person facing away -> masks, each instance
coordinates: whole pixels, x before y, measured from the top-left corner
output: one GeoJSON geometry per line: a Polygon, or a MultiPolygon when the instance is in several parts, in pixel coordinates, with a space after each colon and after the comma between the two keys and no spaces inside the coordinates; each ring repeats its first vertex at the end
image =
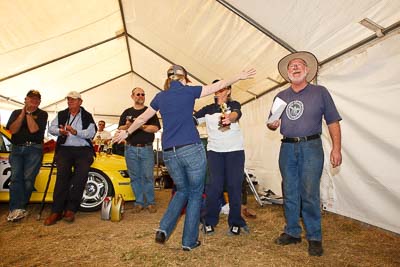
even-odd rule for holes
{"type": "Polygon", "coordinates": [[[301,235],[302,229],[299,223],[300,215],[302,216],[306,232],[306,237],[309,243],[308,252],[310,256],[323,256],[320,203],[320,179],[323,171],[324,155],[321,138],[322,126],[322,117],[326,122],[332,142],[332,149],[330,153],[330,162],[334,168],[340,165],[342,161],[341,150],[341,132],[339,123],[341,119],[333,100],[327,89],[323,86],[310,84],[316,75],[318,68],[318,62],[315,56],[308,52],[297,52],[285,56],[278,64],[279,71],[283,78],[290,83],[290,87],[278,93],[276,97],[288,103],[280,119],[267,124],[268,129],[275,130],[280,126],[280,132],[283,136],[279,157],[279,166],[283,181],[284,208],[286,223],[283,233],[274,242],[281,245],[295,244],[301,242],[301,235]]]}
{"type": "MultiPolygon", "coordinates": [[[[155,137],[155,133],[161,128],[158,117],[155,113],[147,122],[145,126],[144,123],[138,130],[133,133],[126,139],[124,153],[132,188],[136,199],[133,211],[138,213],[147,208],[150,213],[157,212],[154,190],[154,165],[153,142],[155,137]]],[[[148,107],[144,105],[145,101],[145,93],[143,89],[139,87],[135,87],[130,94],[133,101],[133,106],[124,110],[120,117],[118,130],[124,130],[128,129],[134,120],[147,110],[148,107]]]]}
{"type": "MultiPolygon", "coordinates": [[[[112,136],[110,132],[106,130],[105,131],[106,122],[103,120],[99,120],[98,123],[98,129],[93,140],[94,145],[101,146],[108,145],[110,142],[112,138],[112,136]]],[[[104,147],[103,148],[104,150],[104,147]]]]}
{"type": "MultiPolygon", "coordinates": [[[[216,91],[214,97],[215,103],[208,105],[204,107],[194,114],[197,124],[206,123],[208,137],[207,148],[207,160],[210,176],[209,181],[206,182],[205,195],[206,193],[206,210],[204,230],[205,234],[213,234],[219,221],[220,205],[220,199],[226,186],[229,198],[228,235],[238,235],[242,232],[249,233],[249,228],[241,215],[241,203],[242,185],[244,177],[244,168],[245,158],[243,138],[239,125],[239,120],[241,116],[241,106],[239,102],[231,100],[231,85],[216,91]]],[[[220,81],[216,80],[213,83],[220,81]]]]}
{"type": "Polygon", "coordinates": [[[26,95],[23,109],[13,110],[6,127],[12,134],[11,139],[12,147],[9,159],[11,169],[10,190],[9,188],[10,198],[9,207],[10,211],[6,221],[16,221],[24,218],[27,214],[26,207],[29,201],[33,191],[36,178],[41,166],[43,157],[43,141],[48,115],[46,112],[38,108],[41,102],[41,95],[39,91],[35,90],[30,90],[26,95]]]}
{"type": "Polygon", "coordinates": [[[166,166],[175,184],[177,189],[169,204],[167,209],[160,222],[159,228],[156,232],[155,241],[163,245],[171,235],[181,214],[182,209],[186,206],[186,212],[182,240],[182,249],[187,252],[201,245],[198,239],[200,216],[200,211],[206,168],[206,160],[205,151],[194,123],[192,115],[196,99],[211,94],[240,80],[249,79],[255,75],[254,68],[243,72],[228,80],[223,80],[211,85],[199,86],[187,86],[189,80],[185,69],[178,65],[173,65],[168,70],[164,88],[165,90],[157,94],[146,111],[135,120],[129,128],[116,134],[113,140],[120,143],[139,128],[159,110],[163,120],[163,133],[162,138],[163,158],[166,166]]]}
{"type": "Polygon", "coordinates": [[[92,141],[97,129],[91,113],[88,112],[81,106],[83,101],[79,92],[71,91],[66,95],[68,108],[59,112],[50,125],[49,132],[53,135],[58,136],[56,145],[55,160],[57,167],[57,176],[53,196],[52,213],[44,220],[44,225],[49,226],[62,219],[67,222],[72,223],[75,219],[75,214],[79,207],[88,177],[89,170],[95,156],[92,141]]]}

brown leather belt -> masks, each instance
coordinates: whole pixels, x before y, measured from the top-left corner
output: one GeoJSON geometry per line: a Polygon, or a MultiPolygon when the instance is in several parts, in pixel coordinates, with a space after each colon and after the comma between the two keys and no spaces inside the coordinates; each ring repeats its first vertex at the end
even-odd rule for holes
{"type": "Polygon", "coordinates": [[[127,143],[127,145],[137,147],[141,147],[152,146],[152,143],[144,144],[131,144],[127,143]]]}
{"type": "Polygon", "coordinates": [[[312,135],[303,137],[282,137],[284,138],[280,140],[284,143],[292,143],[305,142],[311,140],[317,139],[320,138],[320,134],[314,134],[316,135],[312,135]]]}

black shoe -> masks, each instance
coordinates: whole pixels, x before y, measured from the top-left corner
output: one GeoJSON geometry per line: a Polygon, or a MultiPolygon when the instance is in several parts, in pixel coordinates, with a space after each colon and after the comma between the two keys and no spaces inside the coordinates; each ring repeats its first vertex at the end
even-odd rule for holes
{"type": "Polygon", "coordinates": [[[291,236],[285,233],[282,233],[275,241],[276,244],[281,245],[286,245],[299,243],[301,242],[301,238],[300,237],[298,238],[291,236]]]}
{"type": "Polygon", "coordinates": [[[240,228],[242,227],[231,225],[233,226],[230,226],[228,233],[228,235],[232,236],[235,235],[240,235],[241,230],[240,228]]]}
{"type": "Polygon", "coordinates": [[[317,241],[309,240],[308,243],[309,243],[308,252],[310,256],[322,256],[323,254],[322,242],[321,241],[317,241]]]}
{"type": "Polygon", "coordinates": [[[205,234],[207,235],[211,235],[215,233],[214,227],[210,225],[203,225],[202,229],[205,234]]]}
{"type": "Polygon", "coordinates": [[[183,251],[190,251],[200,246],[201,245],[201,241],[200,243],[199,239],[193,247],[183,246],[182,247],[183,251]]]}
{"type": "Polygon", "coordinates": [[[156,233],[155,239],[156,243],[163,244],[165,243],[166,239],[166,234],[162,231],[158,230],[156,233]]]}

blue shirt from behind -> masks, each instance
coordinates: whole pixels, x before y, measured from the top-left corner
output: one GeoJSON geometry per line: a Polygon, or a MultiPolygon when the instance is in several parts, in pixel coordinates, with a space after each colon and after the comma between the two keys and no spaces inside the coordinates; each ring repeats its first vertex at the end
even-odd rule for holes
{"type": "Polygon", "coordinates": [[[162,147],[165,149],[177,146],[201,142],[199,134],[195,126],[192,115],[194,108],[195,100],[201,96],[202,86],[192,86],[184,85],[178,81],[172,81],[168,90],[158,93],[151,102],[150,105],[153,109],[160,112],[163,122],[162,147]]]}

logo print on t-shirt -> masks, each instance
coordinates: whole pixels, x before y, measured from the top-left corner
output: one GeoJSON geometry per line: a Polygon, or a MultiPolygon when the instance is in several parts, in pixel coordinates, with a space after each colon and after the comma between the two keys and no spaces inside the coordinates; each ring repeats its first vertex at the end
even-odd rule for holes
{"type": "Polygon", "coordinates": [[[287,117],[291,120],[296,120],[302,116],[304,110],[304,106],[302,102],[297,100],[296,100],[289,103],[286,109],[286,113],[287,117]]]}

